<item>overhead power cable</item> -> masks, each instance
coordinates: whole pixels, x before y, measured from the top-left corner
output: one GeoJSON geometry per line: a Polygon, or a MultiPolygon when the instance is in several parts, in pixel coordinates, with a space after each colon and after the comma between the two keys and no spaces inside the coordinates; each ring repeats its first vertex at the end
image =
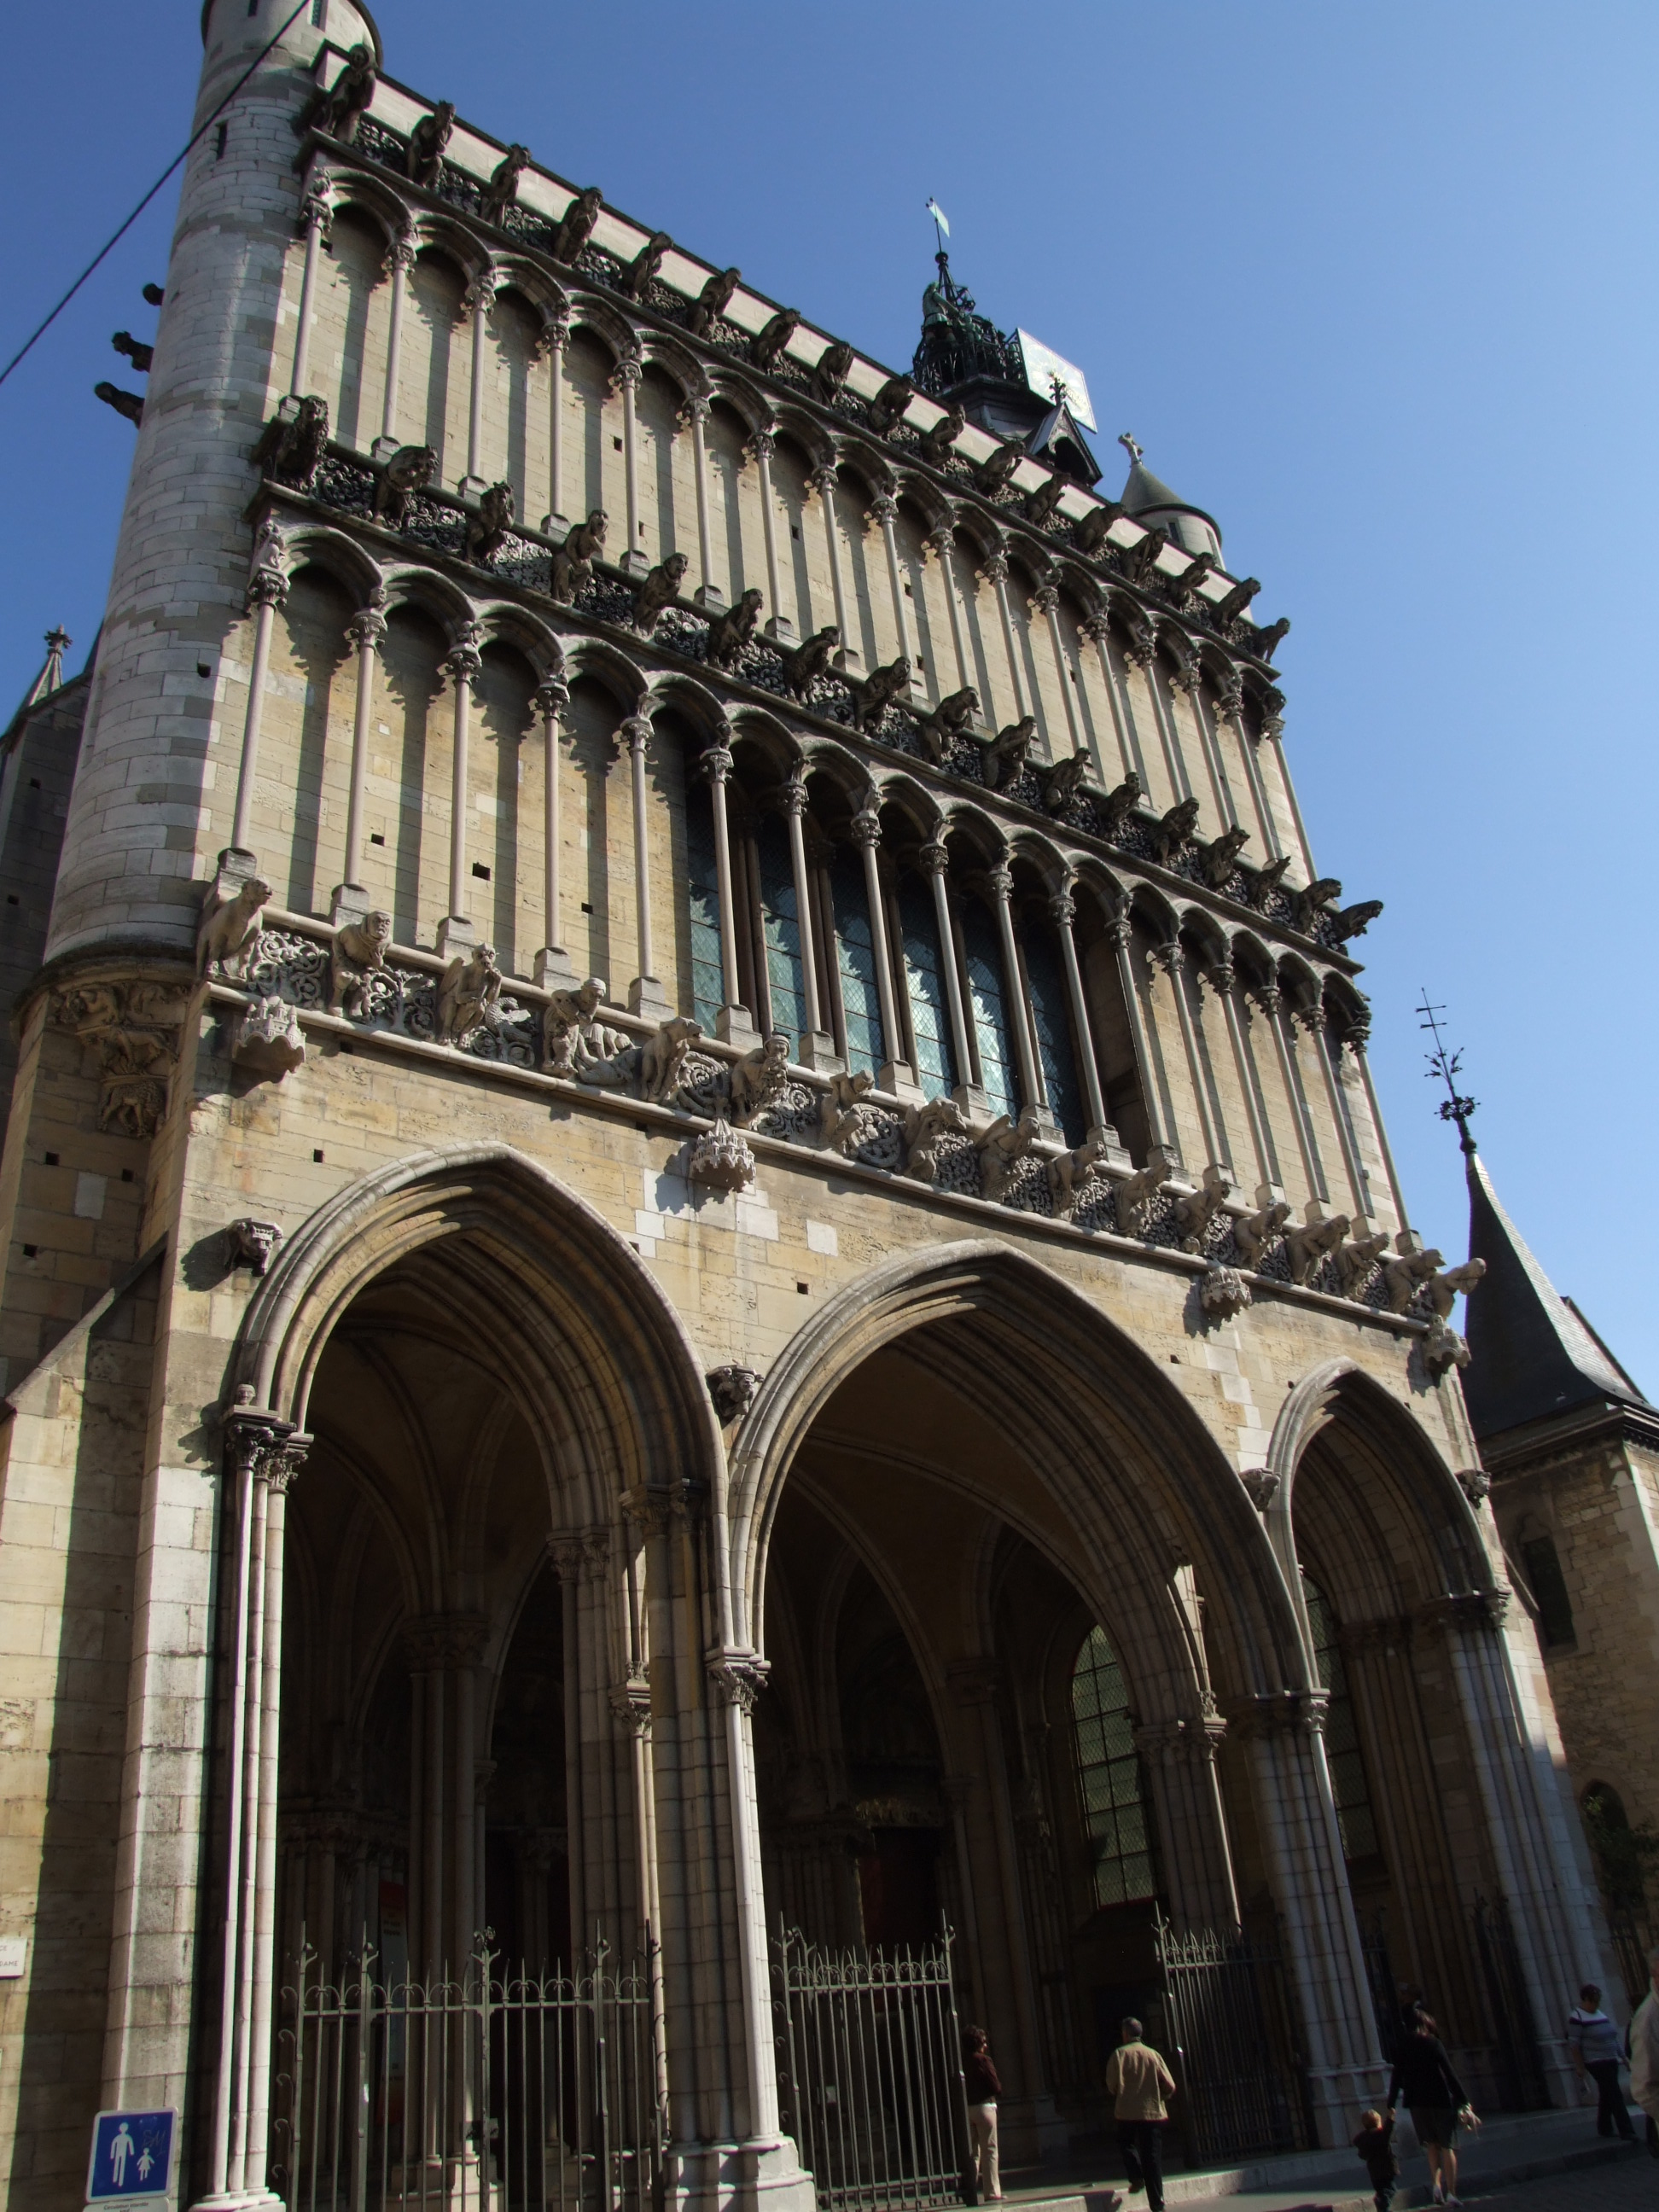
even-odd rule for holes
{"type": "Polygon", "coordinates": [[[219,118],[307,7],[310,0],[299,0],[298,5],[193,136],[33,332],[0,372],[0,384],[3,384],[152,201],[196,145],[219,118]]]}

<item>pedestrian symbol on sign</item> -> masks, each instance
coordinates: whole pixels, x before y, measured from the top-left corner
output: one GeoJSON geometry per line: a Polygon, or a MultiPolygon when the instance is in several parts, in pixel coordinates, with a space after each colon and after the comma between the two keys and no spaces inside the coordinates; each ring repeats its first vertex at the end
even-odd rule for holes
{"type": "Polygon", "coordinates": [[[163,2199],[172,2192],[173,2154],[178,2118],[175,2110],[101,2112],[95,2119],[87,2190],[88,2204],[163,2199]]]}

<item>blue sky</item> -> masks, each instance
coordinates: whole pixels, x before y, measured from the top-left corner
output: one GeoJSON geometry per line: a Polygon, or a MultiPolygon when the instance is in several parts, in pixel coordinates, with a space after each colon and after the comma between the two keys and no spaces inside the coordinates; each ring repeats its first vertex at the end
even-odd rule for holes
{"type": "MultiPolygon", "coordinates": [[[[388,70],[708,256],[899,368],[908,364],[931,259],[930,192],[951,216],[954,270],[1004,328],[1021,323],[1088,371],[1112,475],[1118,429],[1133,430],[1157,472],[1222,521],[1230,568],[1263,579],[1262,618],[1288,613],[1286,744],[1321,867],[1389,909],[1358,946],[1374,1009],[1373,1062],[1415,1223],[1460,1257],[1468,1220],[1455,1137],[1435,1119],[1413,1009],[1426,983],[1464,1047],[1484,1157],[1542,1261],[1644,1384],[1659,1388],[1659,1278],[1629,1213],[1659,1066],[1645,1002],[1659,663],[1654,656],[1654,566],[1641,533],[1655,506],[1655,231],[1659,11],[1649,6],[1177,0],[1047,8],[894,4],[568,7],[537,0],[380,0],[388,70]]],[[[183,142],[200,57],[196,0],[86,1],[69,52],[61,15],[22,12],[9,30],[18,100],[0,151],[7,200],[0,354],[12,347],[183,142]]],[[[165,270],[171,187],[0,396],[9,496],[0,541],[0,692],[21,693],[54,621],[89,645],[105,588],[133,434],[90,395],[96,380],[132,380],[108,334],[153,326],[138,290],[165,270]]]]}

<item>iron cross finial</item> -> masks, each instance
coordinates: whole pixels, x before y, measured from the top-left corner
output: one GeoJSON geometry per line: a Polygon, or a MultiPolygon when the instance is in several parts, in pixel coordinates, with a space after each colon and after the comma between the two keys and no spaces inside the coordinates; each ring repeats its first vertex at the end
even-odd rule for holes
{"type": "Polygon", "coordinates": [[[1131,433],[1120,434],[1118,441],[1127,451],[1133,465],[1140,462],[1144,450],[1131,433]]]}

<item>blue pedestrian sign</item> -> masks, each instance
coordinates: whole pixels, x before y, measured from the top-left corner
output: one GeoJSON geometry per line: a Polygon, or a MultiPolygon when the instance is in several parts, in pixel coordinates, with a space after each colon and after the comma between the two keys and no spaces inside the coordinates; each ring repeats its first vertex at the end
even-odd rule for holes
{"type": "Polygon", "coordinates": [[[136,2112],[108,2111],[96,2115],[86,2197],[89,2205],[136,2201],[140,2203],[166,2199],[173,2191],[178,2112],[172,2109],[136,2112]]]}

